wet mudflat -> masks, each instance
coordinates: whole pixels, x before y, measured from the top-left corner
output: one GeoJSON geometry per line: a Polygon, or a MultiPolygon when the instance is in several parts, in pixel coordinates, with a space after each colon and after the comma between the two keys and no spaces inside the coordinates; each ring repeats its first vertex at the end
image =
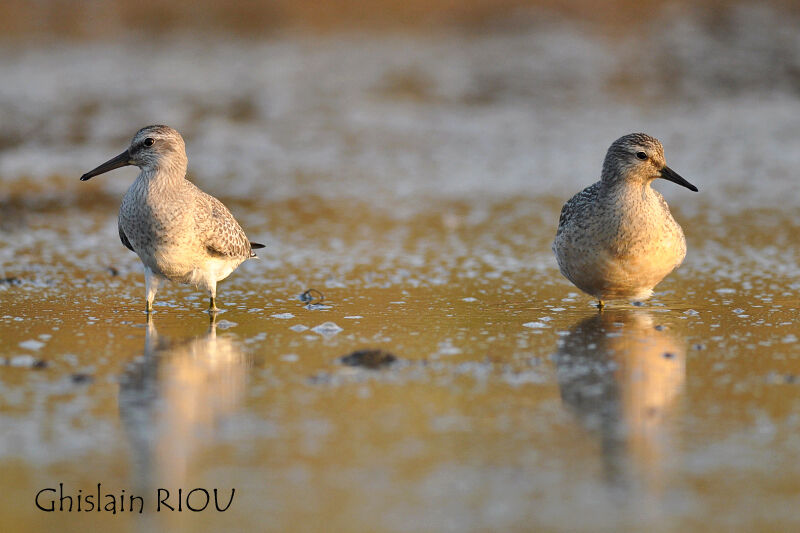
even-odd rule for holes
{"type": "MultiPolygon", "coordinates": [[[[2,57],[5,148],[0,159],[0,303],[0,526],[18,531],[88,529],[431,531],[558,529],[720,530],[797,527],[800,474],[800,340],[795,320],[800,306],[800,207],[794,181],[799,104],[789,75],[768,85],[754,70],[763,61],[730,53],[744,66],[720,94],[713,73],[680,56],[661,58],[680,72],[683,84],[661,94],[664,85],[645,76],[633,89],[623,81],[633,75],[608,41],[579,35],[568,26],[509,36],[412,38],[333,37],[323,42],[290,36],[263,43],[220,43],[212,48],[177,41],[150,62],[140,48],[112,47],[90,63],[79,46],[2,57]],[[662,139],[669,164],[701,189],[697,194],[659,183],[688,239],[687,259],[644,306],[617,304],[600,313],[559,274],[550,247],[562,202],[597,177],[605,149],[617,136],[639,128],[662,139]],[[224,200],[250,236],[268,247],[219,285],[219,318],[210,326],[205,295],[189,287],[167,285],[159,291],[152,322],[145,321],[143,280],[138,259],[117,241],[116,209],[135,172],[129,169],[82,184],[79,174],[120,151],[143,117],[180,128],[187,139],[190,173],[200,186],[224,200]],[[77,490],[142,496],[146,513],[44,513],[33,506],[37,491],[60,484],[75,497],[77,490]],[[226,512],[157,511],[158,489],[187,490],[219,488],[222,507],[235,487],[235,498],[226,512]],[[383,349],[397,358],[375,369],[343,363],[340,358],[362,349],[383,349]],[[125,83],[116,56],[139,62],[146,87],[125,83]],[[103,90],[70,84],[61,64],[95,78],[103,90]],[[39,124],[35,141],[8,127],[10,121],[39,124]],[[44,80],[26,91],[14,81],[33,71],[44,80]],[[205,73],[243,80],[236,88],[207,81],[205,73]],[[297,297],[311,287],[326,299],[310,306],[297,297]],[[166,75],[172,65],[185,65],[181,75],[166,75]]],[[[683,37],[715,51],[716,40],[685,21],[683,37]]],[[[747,26],[781,32],[787,22],[762,14],[747,26]]],[[[655,35],[650,50],[669,54],[671,40],[655,35]]]]}
{"type": "MultiPolygon", "coordinates": [[[[537,219],[557,216],[556,205],[523,199],[494,207],[480,223],[448,229],[425,216],[390,223],[365,208],[354,219],[348,203],[316,202],[326,215],[305,221],[286,204],[270,205],[272,235],[280,241],[302,241],[313,250],[295,266],[267,251],[262,262],[250,262],[222,285],[223,311],[212,329],[204,312],[206,297],[189,288],[169,286],[161,294],[150,326],[144,318],[142,278],[132,254],[82,251],[98,268],[19,269],[4,287],[2,443],[4,479],[14,487],[2,502],[5,509],[32,527],[44,517],[32,505],[35,492],[60,481],[75,491],[103,483],[104,490],[142,494],[151,516],[46,514],[43,520],[78,530],[94,522],[133,530],[143,525],[288,529],[299,520],[310,529],[324,526],[336,529],[475,529],[533,524],[556,527],[684,527],[794,523],[793,502],[796,494],[800,384],[796,277],[757,270],[764,257],[752,256],[750,274],[726,280],[721,259],[710,272],[700,258],[713,253],[713,242],[689,237],[694,254],[645,307],[615,306],[600,314],[557,275],[537,219]],[[237,488],[230,512],[198,515],[154,513],[157,488],[237,488]],[[398,359],[378,371],[345,365],[337,358],[366,347],[388,350],[398,359]],[[296,297],[311,285],[325,294],[322,304],[307,306],[296,297]],[[343,240],[333,244],[313,227],[329,225],[343,240]]],[[[65,213],[38,213],[46,225],[65,217],[102,233],[108,209],[80,213],[68,208],[65,213]]],[[[739,235],[741,256],[763,248],[760,233],[739,235]]],[[[773,241],[792,238],[778,224],[770,230],[773,241]]],[[[469,219],[469,206],[456,205],[461,221],[469,219]]],[[[703,227],[702,220],[683,219],[685,227],[703,227]]],[[[55,228],[49,238],[75,230],[55,228]]],[[[232,203],[240,214],[253,209],[232,203]]]]}

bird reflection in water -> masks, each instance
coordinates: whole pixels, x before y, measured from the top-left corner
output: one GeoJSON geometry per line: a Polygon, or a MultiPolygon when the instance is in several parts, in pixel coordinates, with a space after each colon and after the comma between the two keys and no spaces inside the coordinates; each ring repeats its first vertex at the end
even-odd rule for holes
{"type": "Polygon", "coordinates": [[[244,400],[247,367],[252,363],[234,341],[225,336],[217,337],[216,324],[213,320],[207,333],[195,338],[177,340],[159,336],[151,318],[147,325],[144,354],[129,363],[122,377],[118,399],[120,415],[130,441],[133,453],[133,468],[139,489],[150,489],[154,485],[178,487],[184,486],[193,456],[202,450],[204,446],[213,441],[215,431],[224,417],[237,411],[244,400]]]}
{"type": "Polygon", "coordinates": [[[663,485],[663,473],[672,435],[671,421],[677,398],[685,379],[685,342],[655,322],[652,315],[642,310],[606,310],[579,322],[560,340],[556,357],[558,381],[562,399],[576,414],[584,427],[599,437],[606,480],[615,487],[629,487],[633,471],[637,474],[635,479],[643,481],[650,494],[657,493],[663,485]]]}

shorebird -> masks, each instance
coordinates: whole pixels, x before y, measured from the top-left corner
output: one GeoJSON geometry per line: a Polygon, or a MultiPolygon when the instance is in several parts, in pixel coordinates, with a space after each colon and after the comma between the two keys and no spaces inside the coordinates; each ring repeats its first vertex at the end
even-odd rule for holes
{"type": "Polygon", "coordinates": [[[118,219],[119,235],[123,245],[138,255],[144,265],[146,293],[146,313],[152,312],[154,298],[161,278],[206,289],[210,295],[209,313],[216,313],[216,283],[227,276],[245,260],[256,257],[253,249],[264,248],[263,244],[251,243],[229,210],[217,199],[207,194],[186,179],[187,161],[184,140],[175,129],[161,125],[153,125],[142,128],[135,134],[128,148],[122,153],[81,176],[81,182],[122,166],[135,165],[142,171],[123,197],[118,219]]]}
{"type": "Polygon", "coordinates": [[[556,256],[561,273],[581,290],[598,300],[598,308],[602,309],[606,300],[628,299],[639,302],[652,296],[653,288],[683,261],[686,253],[686,243],[682,229],[672,216],[668,206],[661,194],[651,188],[653,179],[663,178],[697,192],[697,188],[668,167],[665,162],[662,144],[656,139],[641,132],[622,136],[610,146],[604,161],[600,180],[572,197],[562,208],[557,232],[552,248],[556,256]]]}

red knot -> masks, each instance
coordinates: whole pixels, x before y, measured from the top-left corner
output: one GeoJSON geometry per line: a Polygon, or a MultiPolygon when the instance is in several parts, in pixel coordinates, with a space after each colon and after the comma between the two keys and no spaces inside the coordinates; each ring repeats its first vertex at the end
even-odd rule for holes
{"type": "Polygon", "coordinates": [[[144,265],[146,292],[146,312],[151,312],[155,295],[161,279],[193,285],[207,290],[210,295],[209,312],[216,313],[216,284],[225,278],[245,260],[256,257],[253,249],[263,248],[262,244],[251,243],[229,210],[217,199],[207,194],[186,179],[187,161],[184,140],[176,130],[164,125],[151,125],[138,131],[124,152],[81,176],[82,181],[123,166],[135,165],[142,171],[123,197],[118,219],[119,235],[123,245],[138,255],[144,265]]]}
{"type": "Polygon", "coordinates": [[[611,145],[605,158],[600,180],[572,197],[562,208],[557,233],[552,247],[562,274],[581,290],[598,300],[598,307],[602,309],[605,300],[628,300],[639,301],[649,298],[660,281],[682,263],[686,253],[686,243],[682,229],[672,216],[668,206],[661,194],[651,188],[651,182],[657,178],[663,178],[697,192],[697,188],[668,167],[665,162],[662,144],[656,139],[640,132],[621,137],[611,145]]]}

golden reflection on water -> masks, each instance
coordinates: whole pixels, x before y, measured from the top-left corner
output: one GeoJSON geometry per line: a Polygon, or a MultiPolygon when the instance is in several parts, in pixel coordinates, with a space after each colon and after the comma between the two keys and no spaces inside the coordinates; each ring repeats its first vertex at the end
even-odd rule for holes
{"type": "Polygon", "coordinates": [[[642,310],[619,309],[605,311],[577,322],[560,342],[556,360],[558,381],[562,399],[577,415],[583,425],[599,437],[606,478],[611,485],[627,486],[635,480],[644,482],[649,493],[660,493],[664,487],[663,475],[674,432],[671,426],[677,397],[685,381],[686,342],[673,332],[656,325],[652,315],[642,310]]]}
{"type": "Polygon", "coordinates": [[[185,487],[192,458],[202,449],[204,441],[209,441],[220,421],[227,415],[234,413],[241,405],[245,396],[246,372],[251,363],[250,359],[229,337],[217,336],[215,321],[211,323],[206,334],[190,339],[172,339],[158,335],[154,320],[148,320],[143,356],[132,361],[122,375],[118,399],[120,415],[131,446],[138,486],[145,490],[154,487],[185,487]]]}

